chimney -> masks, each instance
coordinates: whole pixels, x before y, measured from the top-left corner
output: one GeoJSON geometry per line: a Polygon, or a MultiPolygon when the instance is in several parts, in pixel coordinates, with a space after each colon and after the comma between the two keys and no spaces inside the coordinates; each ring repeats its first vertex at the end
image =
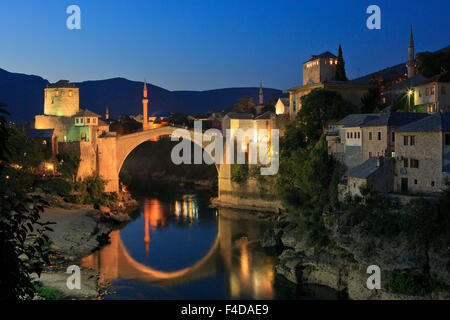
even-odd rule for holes
{"type": "Polygon", "coordinates": [[[384,163],[384,158],[382,157],[378,157],[377,160],[377,167],[382,167],[384,163]]]}

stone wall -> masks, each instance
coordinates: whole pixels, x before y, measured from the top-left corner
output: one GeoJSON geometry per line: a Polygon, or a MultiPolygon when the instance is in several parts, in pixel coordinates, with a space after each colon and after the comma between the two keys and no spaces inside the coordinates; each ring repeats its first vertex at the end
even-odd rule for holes
{"type": "Polygon", "coordinates": [[[97,156],[96,152],[95,145],[89,142],[84,142],[76,141],[74,142],[59,142],[58,147],[59,153],[64,154],[75,154],[80,157],[80,162],[77,174],[77,180],[81,180],[97,172],[97,156]]]}
{"type": "Polygon", "coordinates": [[[396,160],[395,171],[395,182],[394,187],[396,192],[401,192],[401,184],[402,178],[408,179],[408,191],[412,193],[430,193],[439,192],[444,186],[444,176],[442,172],[443,166],[443,146],[444,144],[442,132],[413,132],[409,133],[396,133],[396,156],[411,159],[415,159],[419,161],[419,168],[411,168],[410,165],[403,170],[404,166],[404,161],[396,160]],[[415,145],[404,145],[404,136],[415,136],[415,145]],[[434,181],[434,186],[431,185],[434,181]]]}
{"type": "Polygon", "coordinates": [[[381,126],[379,127],[366,127],[362,128],[362,143],[363,159],[364,161],[372,157],[380,156],[391,155],[392,149],[389,142],[390,136],[389,134],[390,130],[387,126],[381,126]],[[378,133],[381,133],[381,138],[382,139],[378,140],[378,133]],[[370,141],[370,133],[372,133],[372,138],[370,141]]]}
{"type": "Polygon", "coordinates": [[[76,114],[79,110],[79,88],[72,87],[74,88],[45,88],[44,107],[44,114],[46,115],[59,116],[70,117],[76,114]]]}

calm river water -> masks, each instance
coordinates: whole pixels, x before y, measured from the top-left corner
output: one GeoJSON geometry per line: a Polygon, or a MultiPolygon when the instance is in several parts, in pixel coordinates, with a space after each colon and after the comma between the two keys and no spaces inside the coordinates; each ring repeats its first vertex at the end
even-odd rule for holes
{"type": "Polygon", "coordinates": [[[325,287],[315,286],[307,286],[300,288],[275,275],[276,256],[269,254],[259,246],[258,241],[270,224],[259,220],[244,211],[229,209],[213,209],[208,207],[210,195],[194,191],[189,194],[148,196],[140,199],[141,207],[140,214],[130,223],[123,228],[112,232],[110,244],[82,260],[83,265],[100,271],[100,280],[102,284],[110,283],[115,294],[105,297],[105,299],[338,299],[339,295],[335,291],[325,287]]]}

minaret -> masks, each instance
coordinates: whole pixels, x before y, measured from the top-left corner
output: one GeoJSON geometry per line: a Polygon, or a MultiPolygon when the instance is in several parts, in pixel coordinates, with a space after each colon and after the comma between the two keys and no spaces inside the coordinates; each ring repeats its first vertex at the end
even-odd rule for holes
{"type": "Polygon", "coordinates": [[[262,83],[260,84],[259,97],[259,105],[262,105],[264,100],[263,96],[263,92],[262,83]]]}
{"type": "Polygon", "coordinates": [[[413,33],[412,28],[412,24],[411,26],[410,37],[408,49],[408,61],[407,66],[408,78],[413,78],[411,77],[415,76],[415,61],[414,46],[413,33]]]}
{"type": "Polygon", "coordinates": [[[147,110],[148,103],[147,92],[147,88],[146,81],[144,82],[143,97],[142,101],[143,105],[143,130],[147,130],[148,128],[148,108],[147,110]]]}
{"type": "Polygon", "coordinates": [[[106,111],[105,118],[107,120],[109,120],[109,111],[108,107],[106,107],[106,111]]]}

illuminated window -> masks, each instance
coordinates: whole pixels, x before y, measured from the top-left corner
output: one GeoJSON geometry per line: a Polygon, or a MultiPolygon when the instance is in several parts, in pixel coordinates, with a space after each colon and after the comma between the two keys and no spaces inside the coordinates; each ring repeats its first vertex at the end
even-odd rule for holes
{"type": "Polygon", "coordinates": [[[69,91],[69,95],[70,97],[74,94],[73,93],[72,91],[69,91]]]}
{"type": "Polygon", "coordinates": [[[431,95],[434,95],[435,93],[435,89],[433,86],[431,89],[431,95]]]}
{"type": "Polygon", "coordinates": [[[56,96],[60,95],[59,94],[58,90],[56,90],[54,94],[56,96]]]}

